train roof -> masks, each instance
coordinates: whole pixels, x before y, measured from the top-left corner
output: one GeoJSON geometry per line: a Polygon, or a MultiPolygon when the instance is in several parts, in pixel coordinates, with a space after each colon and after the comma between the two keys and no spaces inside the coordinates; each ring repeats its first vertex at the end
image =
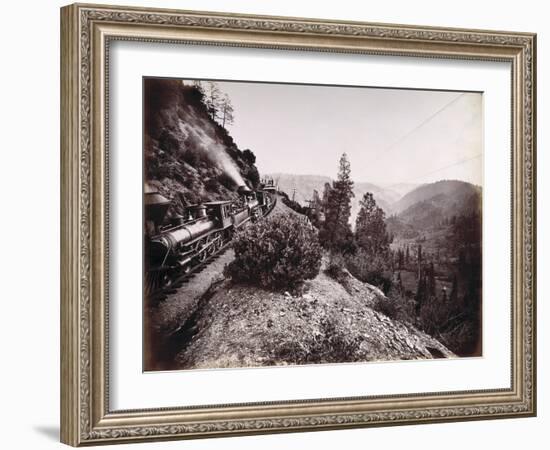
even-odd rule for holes
{"type": "Polygon", "coordinates": [[[209,202],[205,202],[204,205],[211,206],[215,206],[220,205],[229,204],[232,202],[230,201],[211,201],[209,202]]]}

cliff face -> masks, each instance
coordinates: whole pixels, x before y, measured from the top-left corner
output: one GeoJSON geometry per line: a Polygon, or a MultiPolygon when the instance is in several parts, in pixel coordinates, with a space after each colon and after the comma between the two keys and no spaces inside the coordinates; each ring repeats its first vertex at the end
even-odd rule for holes
{"type": "Polygon", "coordinates": [[[157,187],[163,195],[173,200],[173,209],[177,212],[182,210],[184,205],[205,201],[236,198],[235,188],[245,183],[254,188],[260,180],[253,155],[250,151],[242,152],[225,129],[209,116],[202,93],[197,88],[177,80],[165,79],[145,79],[144,84],[144,161],[145,181],[151,185],[157,187]]]}
{"type": "Polygon", "coordinates": [[[412,325],[393,320],[373,309],[374,304],[385,299],[383,293],[375,287],[357,280],[347,273],[343,279],[336,281],[322,271],[315,279],[307,283],[305,292],[297,294],[271,292],[249,286],[234,285],[226,281],[221,283],[209,293],[207,300],[202,303],[195,326],[197,332],[176,357],[174,368],[201,368],[246,367],[278,365],[354,362],[447,358],[456,356],[435,339],[416,329],[412,325]]]}

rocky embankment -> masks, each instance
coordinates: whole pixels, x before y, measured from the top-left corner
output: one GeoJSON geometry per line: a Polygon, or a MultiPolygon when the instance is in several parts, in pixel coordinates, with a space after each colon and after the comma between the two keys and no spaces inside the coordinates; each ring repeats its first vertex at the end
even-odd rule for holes
{"type": "Polygon", "coordinates": [[[184,334],[186,341],[175,358],[174,368],[186,369],[199,368],[243,367],[277,365],[448,358],[456,356],[439,342],[411,325],[392,320],[372,308],[376,301],[382,301],[386,298],[380,290],[354,278],[347,272],[337,281],[322,271],[317,277],[306,284],[300,293],[277,293],[266,291],[251,286],[235,285],[225,280],[212,288],[201,302],[193,320],[193,332],[184,334]]]}

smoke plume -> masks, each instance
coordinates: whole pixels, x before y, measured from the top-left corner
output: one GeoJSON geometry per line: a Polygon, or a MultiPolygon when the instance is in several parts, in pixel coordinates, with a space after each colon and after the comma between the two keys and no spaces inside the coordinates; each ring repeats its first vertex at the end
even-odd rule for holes
{"type": "Polygon", "coordinates": [[[186,137],[192,137],[195,142],[198,149],[205,154],[209,161],[231,178],[234,182],[236,186],[242,186],[246,184],[235,163],[229,156],[226,151],[224,146],[219,143],[200,128],[190,126],[186,123],[180,122],[180,129],[186,137]]]}

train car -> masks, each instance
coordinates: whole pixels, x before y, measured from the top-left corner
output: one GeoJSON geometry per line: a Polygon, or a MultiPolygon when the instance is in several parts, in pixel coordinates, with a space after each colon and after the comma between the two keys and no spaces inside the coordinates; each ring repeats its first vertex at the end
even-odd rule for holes
{"type": "Polygon", "coordinates": [[[258,191],[257,194],[257,198],[262,215],[262,216],[267,214],[271,211],[273,203],[272,195],[269,193],[265,191],[258,191]]]}
{"type": "Polygon", "coordinates": [[[145,193],[145,236],[146,292],[150,293],[170,286],[177,276],[187,274],[196,266],[202,263],[210,256],[220,251],[231,239],[234,232],[251,221],[255,221],[269,213],[274,204],[269,193],[260,191],[256,192],[242,185],[238,190],[240,201],[213,201],[187,207],[184,215],[169,219],[166,217],[170,202],[157,191],[151,190],[145,193]]]}

